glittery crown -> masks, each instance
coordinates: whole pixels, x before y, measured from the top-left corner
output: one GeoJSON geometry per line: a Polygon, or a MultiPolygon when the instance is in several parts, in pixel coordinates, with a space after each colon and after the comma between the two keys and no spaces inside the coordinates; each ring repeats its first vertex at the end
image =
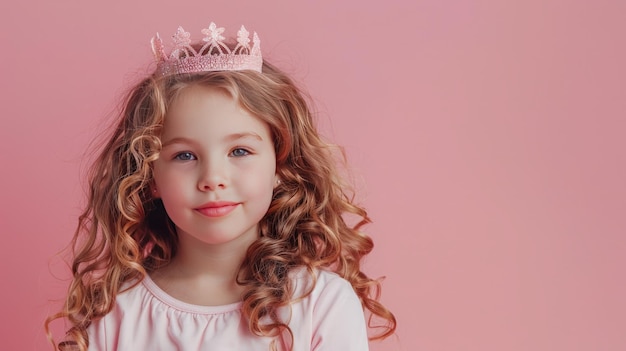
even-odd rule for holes
{"type": "Polygon", "coordinates": [[[211,22],[208,28],[202,30],[204,44],[199,50],[195,50],[191,45],[190,33],[179,27],[173,38],[174,46],[170,54],[166,55],[163,43],[158,33],[152,39],[152,50],[157,63],[156,74],[163,76],[175,74],[217,71],[228,71],[251,70],[261,72],[263,62],[260,49],[260,41],[256,33],[253,34],[253,44],[251,48],[249,33],[242,25],[237,34],[237,44],[232,50],[225,44],[223,35],[224,28],[218,28],[215,23],[211,22]]]}

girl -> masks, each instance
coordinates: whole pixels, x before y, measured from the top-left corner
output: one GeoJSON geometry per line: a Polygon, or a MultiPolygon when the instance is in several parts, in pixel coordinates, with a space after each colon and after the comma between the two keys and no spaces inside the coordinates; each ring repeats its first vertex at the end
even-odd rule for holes
{"type": "Polygon", "coordinates": [[[366,311],[368,317],[385,321],[374,340],[393,334],[396,323],[393,314],[377,301],[380,283],[367,277],[360,269],[361,259],[373,249],[372,240],[358,230],[369,221],[366,211],[352,202],[335,168],[330,146],[322,141],[313,124],[312,115],[299,90],[287,76],[261,57],[260,42],[255,32],[251,46],[248,32],[241,26],[235,45],[224,44],[223,29],[211,23],[201,44],[191,45],[190,35],[180,27],[174,38],[175,48],[167,56],[158,34],[152,45],[158,66],[155,72],[129,91],[119,123],[91,170],[89,199],[73,239],[73,278],[63,310],[47,319],[47,334],[51,320],[68,319],[72,326],[60,350],[367,350],[366,311]],[[359,217],[355,226],[346,225],[344,214],[359,217]]]}

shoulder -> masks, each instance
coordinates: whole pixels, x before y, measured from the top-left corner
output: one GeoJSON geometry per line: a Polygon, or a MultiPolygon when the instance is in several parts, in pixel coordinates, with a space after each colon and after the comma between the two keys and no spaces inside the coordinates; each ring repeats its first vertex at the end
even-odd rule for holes
{"type": "Polygon", "coordinates": [[[141,308],[142,301],[153,298],[153,296],[150,291],[146,287],[144,278],[139,280],[126,282],[121,287],[119,292],[116,296],[112,312],[108,316],[115,316],[117,312],[124,311],[126,314],[130,311],[136,310],[141,308]]]}
{"type": "MultiPolygon", "coordinates": [[[[311,273],[305,269],[299,269],[292,272],[292,281],[294,285],[294,301],[291,305],[291,324],[292,330],[301,330],[303,326],[312,333],[308,338],[301,338],[310,341],[310,350],[367,350],[368,342],[365,319],[362,305],[360,300],[349,282],[337,274],[326,270],[315,270],[311,273]]],[[[298,336],[294,335],[297,344],[298,336]]]]}
{"type": "Polygon", "coordinates": [[[296,301],[303,299],[309,299],[315,301],[341,297],[358,299],[358,298],[351,284],[345,279],[333,272],[321,269],[316,269],[311,272],[304,268],[296,268],[290,274],[293,287],[293,300],[296,301]]]}
{"type": "Polygon", "coordinates": [[[89,338],[89,350],[95,349],[98,350],[107,350],[117,336],[118,325],[121,324],[140,313],[142,302],[147,297],[148,292],[141,281],[124,283],[120,291],[116,296],[111,310],[104,316],[91,322],[87,330],[89,338]]]}
{"type": "Polygon", "coordinates": [[[304,270],[298,274],[294,280],[294,299],[302,298],[307,299],[306,294],[310,291],[309,299],[314,312],[325,314],[329,313],[333,310],[338,310],[346,308],[352,308],[354,313],[353,316],[358,319],[362,318],[363,312],[360,300],[350,282],[333,272],[322,270],[316,270],[311,273],[304,270]]]}
{"type": "Polygon", "coordinates": [[[149,291],[145,286],[142,279],[138,279],[132,281],[124,282],[115,296],[111,309],[106,315],[91,322],[91,326],[104,323],[108,323],[112,320],[116,320],[120,318],[124,315],[132,312],[141,309],[142,301],[152,296],[149,291]]]}

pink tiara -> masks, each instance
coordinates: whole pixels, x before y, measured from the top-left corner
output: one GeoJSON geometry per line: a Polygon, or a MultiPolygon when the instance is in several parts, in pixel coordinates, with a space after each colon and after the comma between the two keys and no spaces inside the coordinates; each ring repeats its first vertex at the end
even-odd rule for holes
{"type": "Polygon", "coordinates": [[[263,62],[260,49],[260,41],[255,31],[253,35],[253,45],[251,49],[249,33],[243,25],[238,32],[236,46],[232,50],[222,41],[226,39],[222,35],[224,28],[218,28],[212,21],[208,29],[202,29],[204,45],[197,51],[191,46],[190,33],[179,27],[176,33],[173,37],[174,47],[169,55],[165,54],[164,46],[159,34],[152,38],[152,50],[157,63],[156,74],[163,76],[175,74],[217,71],[228,71],[251,70],[261,72],[263,62]]]}

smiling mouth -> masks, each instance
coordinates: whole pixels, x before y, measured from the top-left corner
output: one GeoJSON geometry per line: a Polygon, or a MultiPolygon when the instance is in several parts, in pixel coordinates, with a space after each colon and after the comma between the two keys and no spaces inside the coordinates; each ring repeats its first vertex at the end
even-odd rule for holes
{"type": "Polygon", "coordinates": [[[213,204],[208,204],[201,207],[194,209],[199,213],[207,217],[211,217],[212,218],[225,216],[234,210],[240,203],[215,203],[213,204]]]}

